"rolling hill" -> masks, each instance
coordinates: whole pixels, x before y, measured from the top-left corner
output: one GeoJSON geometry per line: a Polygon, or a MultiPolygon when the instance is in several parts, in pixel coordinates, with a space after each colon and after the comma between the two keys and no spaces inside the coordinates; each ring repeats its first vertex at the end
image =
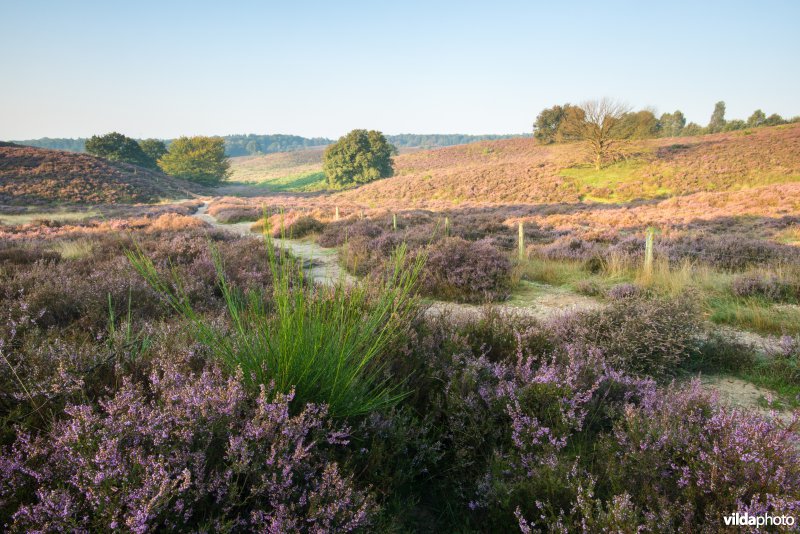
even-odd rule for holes
{"type": "Polygon", "coordinates": [[[597,171],[585,164],[586,157],[582,143],[540,146],[531,138],[522,138],[484,142],[399,155],[395,160],[396,176],[336,194],[343,200],[374,206],[444,207],[462,204],[526,204],[587,202],[616,203],[639,199],[657,199],[703,192],[725,192],[800,181],[800,123],[781,126],[694,137],[652,139],[630,143],[626,149],[627,158],[597,171]]]}
{"type": "Polygon", "coordinates": [[[167,198],[184,198],[199,188],[195,185],[159,172],[129,164],[112,162],[85,154],[21,146],[3,142],[0,146],[0,204],[42,204],[59,202],[86,203],[151,202],[167,198]]]}

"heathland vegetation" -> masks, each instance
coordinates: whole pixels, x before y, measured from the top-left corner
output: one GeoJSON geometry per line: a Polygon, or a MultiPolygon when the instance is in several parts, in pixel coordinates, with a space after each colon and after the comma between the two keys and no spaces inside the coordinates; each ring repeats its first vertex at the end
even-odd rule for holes
{"type": "MultiPolygon", "coordinates": [[[[233,159],[230,178],[247,185],[244,197],[213,197],[216,191],[127,161],[142,154],[179,176],[210,153],[214,177],[226,176],[223,140],[162,146],[121,139],[100,157],[17,146],[0,147],[0,400],[0,529],[11,531],[524,532],[720,532],[730,513],[793,515],[800,507],[800,127],[790,124],[696,135],[666,138],[646,133],[650,118],[607,102],[567,109],[550,142],[522,137],[394,155],[389,137],[359,129],[324,149],[233,159]],[[206,199],[135,205],[167,195],[175,184],[189,185],[206,199]],[[12,202],[79,200],[79,206],[42,206],[37,218],[12,202]],[[317,275],[324,259],[337,276],[317,275]]],[[[673,115],[656,120],[658,131],[681,124],[673,115]]]]}

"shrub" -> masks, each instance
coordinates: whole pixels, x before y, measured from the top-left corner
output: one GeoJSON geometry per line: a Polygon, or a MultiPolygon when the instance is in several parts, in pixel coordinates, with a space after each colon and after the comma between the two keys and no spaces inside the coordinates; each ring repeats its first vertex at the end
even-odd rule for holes
{"type": "Polygon", "coordinates": [[[357,221],[342,221],[331,223],[325,226],[324,230],[318,239],[318,244],[324,247],[335,247],[340,246],[350,240],[358,237],[373,238],[380,236],[383,232],[382,228],[373,222],[365,219],[357,221]]]}
{"type": "Polygon", "coordinates": [[[699,313],[690,298],[684,296],[672,299],[657,299],[649,300],[633,298],[613,302],[603,309],[577,312],[557,318],[550,324],[556,340],[563,344],[576,343],[582,346],[600,349],[614,368],[634,375],[661,378],[674,374],[680,363],[698,349],[700,329],[699,313]]]}
{"type": "MultiPolygon", "coordinates": [[[[273,214],[266,219],[266,226],[269,230],[269,234],[273,237],[300,238],[307,236],[307,235],[321,232],[324,228],[324,224],[312,217],[304,215],[300,212],[290,212],[273,214]]],[[[264,233],[265,219],[263,217],[251,227],[251,231],[264,233]]]]}
{"type": "Polygon", "coordinates": [[[215,211],[213,215],[214,215],[218,222],[226,224],[233,224],[241,222],[256,221],[262,216],[263,210],[257,207],[243,207],[238,206],[234,207],[226,207],[215,211]]]}
{"type": "Polygon", "coordinates": [[[321,232],[324,228],[324,224],[312,217],[308,216],[301,216],[288,226],[287,233],[288,236],[294,238],[301,238],[307,236],[307,235],[321,232]]]}
{"type": "Polygon", "coordinates": [[[14,445],[0,456],[0,508],[12,531],[95,531],[128,530],[134,532],[181,529],[218,531],[236,529],[289,532],[348,532],[366,525],[375,509],[369,496],[355,489],[351,481],[324,453],[326,444],[338,446],[347,442],[347,434],[327,424],[325,406],[305,405],[294,416],[290,414],[291,395],[274,395],[265,387],[252,403],[240,384],[241,376],[224,378],[219,369],[212,366],[198,375],[173,363],[162,363],[144,384],[136,385],[127,379],[115,396],[100,402],[99,411],[91,405],[73,405],[66,408],[67,419],[54,425],[46,435],[36,436],[20,433],[14,445]]]}
{"type": "Polygon", "coordinates": [[[570,237],[557,240],[554,242],[539,249],[540,255],[547,259],[556,260],[565,260],[588,261],[602,256],[603,249],[598,243],[570,237]]]}
{"type": "Polygon", "coordinates": [[[765,240],[748,238],[737,235],[728,234],[720,236],[686,236],[670,241],[656,244],[656,251],[666,255],[672,263],[679,263],[685,259],[702,262],[719,268],[737,270],[745,269],[750,266],[785,261],[796,264],[798,260],[796,248],[788,245],[782,245],[765,240]]]}
{"type": "Polygon", "coordinates": [[[575,287],[575,291],[580,294],[588,296],[597,296],[602,294],[602,289],[598,283],[592,280],[585,280],[585,279],[578,282],[575,287]]]}
{"type": "Polygon", "coordinates": [[[642,292],[640,287],[631,283],[622,283],[614,286],[607,291],[606,296],[612,300],[619,300],[635,298],[641,296],[642,292]]]}
{"type": "Polygon", "coordinates": [[[760,297],[769,300],[779,302],[791,300],[795,297],[793,288],[789,285],[774,275],[768,276],[764,276],[756,274],[746,274],[735,277],[731,284],[731,290],[736,296],[743,297],[760,297]]]}
{"type": "Polygon", "coordinates": [[[686,389],[668,391],[635,408],[627,410],[606,442],[610,483],[615,492],[626,492],[632,502],[642,513],[670,517],[670,531],[694,530],[699,524],[708,532],[723,530],[723,517],[735,512],[759,515],[766,513],[773,515],[796,514],[800,503],[797,496],[800,483],[800,446],[796,432],[797,422],[783,424],[777,419],[765,419],[757,414],[726,407],[702,389],[697,381],[686,389]]]}
{"type": "Polygon", "coordinates": [[[457,237],[441,239],[427,247],[428,255],[423,282],[423,286],[426,292],[436,297],[471,302],[491,301],[507,298],[511,285],[512,265],[510,259],[487,241],[470,242],[457,237]]]}

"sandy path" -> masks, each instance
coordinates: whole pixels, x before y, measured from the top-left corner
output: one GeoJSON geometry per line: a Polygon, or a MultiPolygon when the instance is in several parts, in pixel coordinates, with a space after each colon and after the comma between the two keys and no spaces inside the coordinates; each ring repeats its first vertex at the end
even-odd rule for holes
{"type": "MultiPolygon", "coordinates": [[[[572,293],[564,289],[535,283],[523,282],[523,288],[508,302],[493,305],[507,311],[546,320],[558,313],[564,313],[578,309],[591,309],[601,307],[600,303],[593,299],[572,293]]],[[[313,281],[329,285],[341,279],[346,283],[351,283],[356,279],[339,265],[338,252],[334,249],[322,247],[314,242],[302,240],[273,238],[273,242],[280,248],[288,250],[296,257],[304,261],[306,273],[313,281]]],[[[483,312],[484,306],[440,301],[430,301],[426,313],[433,316],[445,315],[458,320],[463,320],[477,317],[483,312]]],[[[218,222],[215,217],[207,213],[210,202],[206,201],[193,216],[216,228],[239,235],[255,237],[251,230],[252,222],[226,224],[218,222]]]]}

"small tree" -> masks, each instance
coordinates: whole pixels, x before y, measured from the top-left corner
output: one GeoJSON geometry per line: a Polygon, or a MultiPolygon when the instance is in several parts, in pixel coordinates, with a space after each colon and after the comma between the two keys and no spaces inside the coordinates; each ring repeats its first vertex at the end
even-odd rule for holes
{"type": "Polygon", "coordinates": [[[628,111],[628,107],[621,103],[605,98],[601,100],[589,101],[578,107],[571,107],[567,110],[563,125],[564,133],[587,142],[591,150],[595,169],[599,171],[604,161],[609,156],[616,142],[631,134],[622,127],[622,118],[628,111]]]}
{"type": "Polygon", "coordinates": [[[766,119],[766,115],[761,109],[757,109],[747,120],[747,127],[757,127],[762,126],[766,119]]]}
{"type": "Polygon", "coordinates": [[[701,135],[706,133],[705,129],[698,124],[693,122],[689,122],[684,128],[681,135],[688,136],[692,136],[701,135]]]}
{"type": "Polygon", "coordinates": [[[160,158],[158,164],[165,173],[188,180],[207,185],[217,185],[229,175],[229,162],[225,152],[224,140],[220,137],[194,136],[196,137],[181,137],[172,142],[167,153],[160,158]]]}
{"type": "Polygon", "coordinates": [[[772,126],[784,124],[787,122],[778,114],[772,114],[766,118],[763,124],[765,126],[772,126]]]}
{"type": "Polygon", "coordinates": [[[113,161],[123,162],[147,167],[150,166],[151,161],[143,151],[138,142],[133,139],[116,132],[112,132],[101,136],[93,136],[86,141],[85,148],[88,153],[100,157],[113,161]]]}
{"type": "Polygon", "coordinates": [[[681,135],[683,130],[686,125],[686,119],[684,115],[681,111],[677,110],[674,113],[663,113],[659,120],[660,126],[660,135],[663,137],[673,137],[681,135]]]}
{"type": "Polygon", "coordinates": [[[720,101],[715,104],[715,107],[709,122],[708,129],[708,133],[716,133],[722,131],[726,123],[725,118],[726,106],[724,101],[720,101]]]}
{"type": "Polygon", "coordinates": [[[637,112],[631,112],[623,114],[618,127],[620,137],[635,139],[643,139],[652,138],[657,136],[660,128],[660,124],[653,111],[645,109],[637,112]]]}
{"type": "Polygon", "coordinates": [[[140,148],[147,157],[149,161],[148,167],[153,168],[158,168],[157,161],[167,153],[166,145],[162,141],[155,139],[147,139],[139,142],[140,148]]]}
{"type": "Polygon", "coordinates": [[[379,131],[358,129],[352,131],[327,148],[324,154],[324,171],[331,187],[340,187],[352,184],[366,183],[378,179],[392,176],[394,171],[392,157],[396,150],[379,131]]]}
{"type": "Polygon", "coordinates": [[[565,116],[566,109],[570,107],[569,103],[563,106],[558,105],[542,110],[537,116],[533,125],[533,136],[540,144],[548,144],[560,141],[559,136],[560,128],[565,116]]]}

